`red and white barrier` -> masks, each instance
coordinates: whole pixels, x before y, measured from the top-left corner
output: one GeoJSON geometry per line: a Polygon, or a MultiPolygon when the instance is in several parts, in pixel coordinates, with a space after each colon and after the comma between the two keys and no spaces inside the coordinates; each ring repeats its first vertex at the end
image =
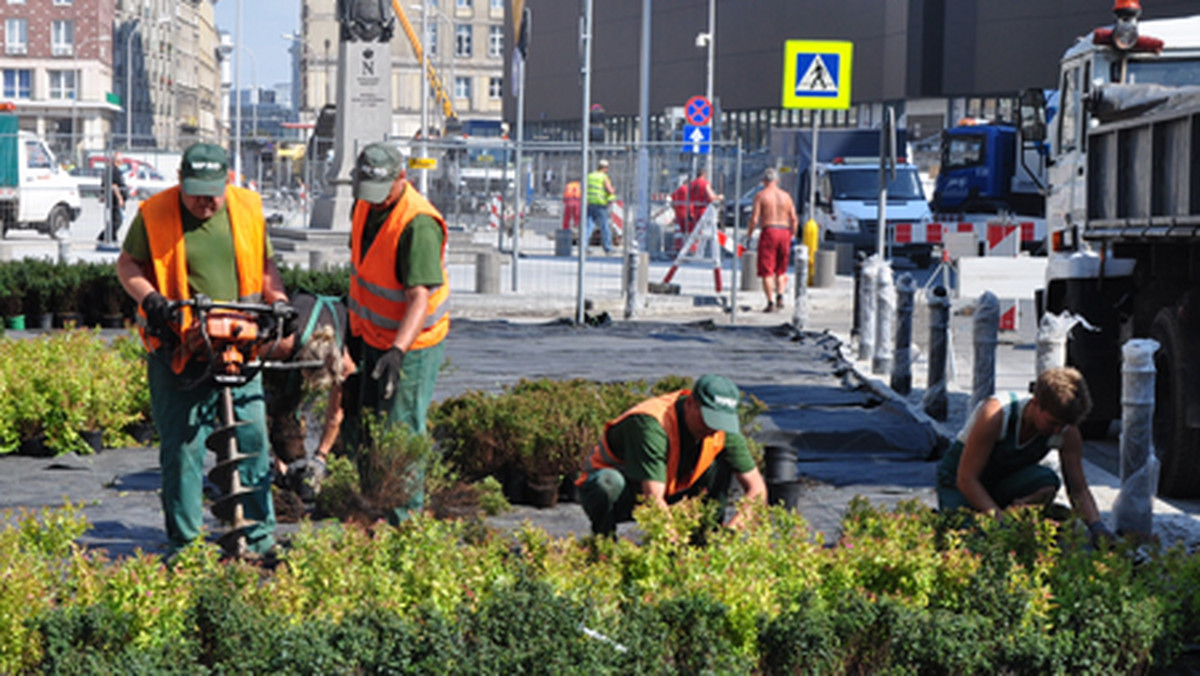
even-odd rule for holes
{"type": "Polygon", "coordinates": [[[1000,309],[1000,315],[998,329],[1002,331],[1016,331],[1019,329],[1018,314],[1018,300],[1010,298],[999,299],[1000,309]]]}
{"type": "Polygon", "coordinates": [[[501,196],[497,194],[491,197],[489,201],[489,216],[488,227],[491,229],[499,229],[502,220],[501,207],[501,196]]]}
{"type": "Polygon", "coordinates": [[[986,223],[985,254],[989,256],[1017,256],[1020,250],[1020,243],[1021,227],[1017,224],[995,223],[986,223]]]}
{"type": "MultiPolygon", "coordinates": [[[[997,237],[996,243],[1001,244],[1000,240],[1011,236],[1016,243],[1013,256],[1023,243],[1042,241],[1045,236],[1045,223],[1041,220],[1026,220],[1009,223],[1002,223],[994,221],[953,221],[923,223],[893,223],[889,225],[891,243],[895,245],[922,244],[942,244],[946,234],[952,232],[962,233],[969,232],[974,233],[979,239],[987,244],[988,255],[997,255],[1007,249],[998,249],[993,253],[992,238],[997,237]]],[[[1002,246],[1010,248],[1013,244],[1005,239],[1002,246]]]]}
{"type": "Polygon", "coordinates": [[[623,201],[618,200],[613,202],[610,211],[610,224],[613,234],[618,235],[623,235],[625,220],[625,207],[623,201]]]}

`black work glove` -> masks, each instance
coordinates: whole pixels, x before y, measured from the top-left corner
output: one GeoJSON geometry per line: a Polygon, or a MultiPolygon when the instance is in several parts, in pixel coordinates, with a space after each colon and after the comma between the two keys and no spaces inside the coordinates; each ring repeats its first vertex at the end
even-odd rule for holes
{"type": "Polygon", "coordinates": [[[172,337],[173,333],[170,328],[170,324],[178,321],[176,310],[170,307],[169,303],[163,295],[157,292],[151,292],[141,300],[141,309],[145,313],[147,326],[146,331],[149,335],[161,339],[172,337]]]}
{"type": "Polygon", "coordinates": [[[1116,536],[1105,524],[1102,520],[1098,520],[1087,526],[1089,534],[1089,542],[1093,548],[1099,548],[1103,542],[1106,545],[1111,545],[1117,540],[1116,536]]]}
{"type": "Polygon", "coordinates": [[[383,386],[383,399],[391,399],[394,395],[400,374],[405,352],[397,347],[393,346],[377,362],[371,376],[375,380],[380,381],[383,386]]]}
{"type": "Polygon", "coordinates": [[[299,314],[287,301],[277,300],[272,304],[272,313],[280,328],[280,338],[286,338],[296,333],[299,329],[299,314]]]}

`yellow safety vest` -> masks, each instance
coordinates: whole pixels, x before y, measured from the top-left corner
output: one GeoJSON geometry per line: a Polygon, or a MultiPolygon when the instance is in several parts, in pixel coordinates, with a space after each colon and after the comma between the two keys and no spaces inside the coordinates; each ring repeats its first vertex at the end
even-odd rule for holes
{"type": "Polygon", "coordinates": [[[614,196],[609,194],[606,188],[607,173],[600,171],[596,171],[588,174],[587,179],[587,201],[589,205],[605,205],[612,201],[614,196]]]}

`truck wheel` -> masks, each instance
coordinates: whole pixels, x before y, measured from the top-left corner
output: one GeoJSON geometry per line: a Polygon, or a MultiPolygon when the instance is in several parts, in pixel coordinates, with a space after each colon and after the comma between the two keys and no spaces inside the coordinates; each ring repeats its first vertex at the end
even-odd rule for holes
{"type": "Polygon", "coordinates": [[[1182,333],[1173,308],[1165,308],[1159,311],[1151,327],[1150,336],[1161,345],[1154,358],[1156,371],[1153,428],[1154,447],[1161,461],[1161,467],[1158,492],[1162,497],[1187,498],[1200,495],[1200,487],[1197,483],[1198,473],[1197,434],[1186,425],[1185,379],[1182,368],[1183,346],[1182,333]]]}
{"type": "Polygon", "coordinates": [[[70,214],[67,208],[60,204],[52,209],[47,221],[47,228],[50,235],[53,239],[58,239],[63,231],[69,228],[71,221],[70,214]]]}

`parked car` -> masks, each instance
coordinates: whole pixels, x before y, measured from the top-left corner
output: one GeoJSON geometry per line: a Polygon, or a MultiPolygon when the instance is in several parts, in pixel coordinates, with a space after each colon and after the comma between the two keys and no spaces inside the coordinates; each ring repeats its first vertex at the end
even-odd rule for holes
{"type": "Polygon", "coordinates": [[[101,183],[104,170],[102,165],[99,167],[77,167],[68,172],[72,179],[74,179],[79,189],[80,196],[94,198],[100,196],[101,192],[101,183]]]}
{"type": "Polygon", "coordinates": [[[127,165],[125,173],[125,179],[128,186],[131,198],[141,200],[147,199],[157,193],[174,186],[177,181],[167,179],[150,165],[141,163],[127,165]]]}

